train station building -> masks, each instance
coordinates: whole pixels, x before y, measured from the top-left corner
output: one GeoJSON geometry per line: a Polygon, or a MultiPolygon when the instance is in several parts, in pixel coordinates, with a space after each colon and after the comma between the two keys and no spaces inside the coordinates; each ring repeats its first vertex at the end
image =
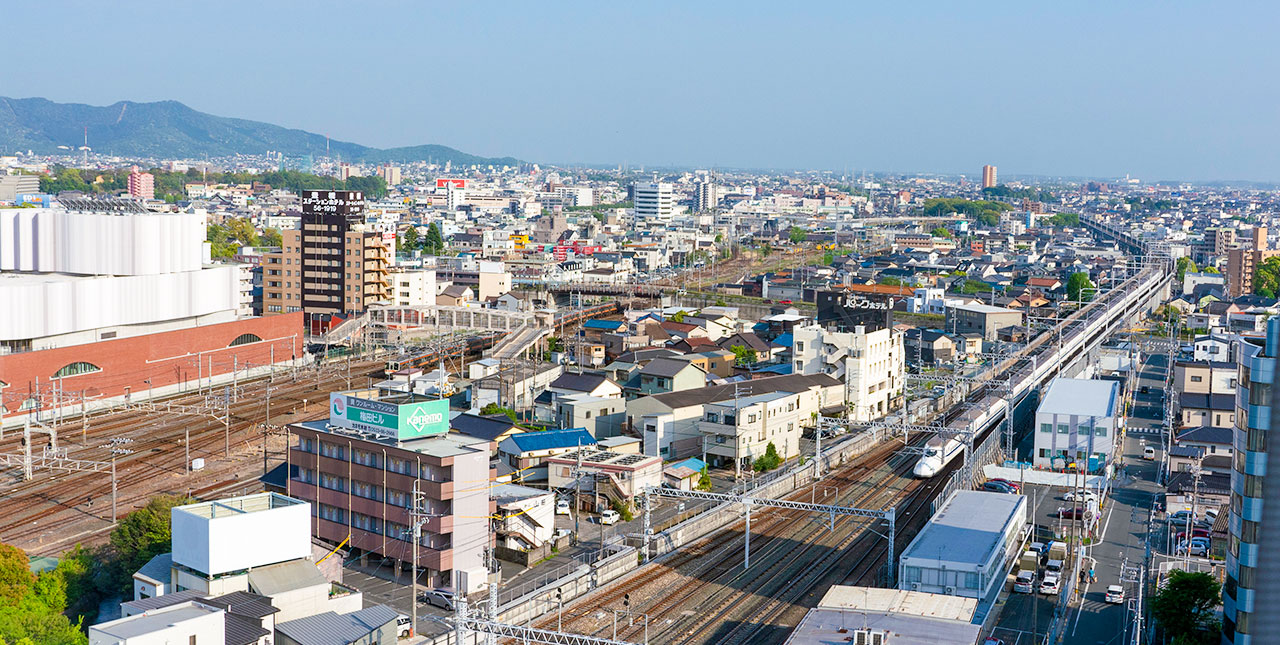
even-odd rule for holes
{"type": "Polygon", "coordinates": [[[0,209],[0,301],[7,304],[0,308],[0,423],[15,425],[30,415],[50,419],[57,409],[69,413],[104,407],[135,397],[168,395],[231,382],[265,372],[274,364],[297,364],[305,355],[301,313],[269,319],[251,317],[251,278],[248,265],[211,263],[206,251],[204,214],[150,212],[132,200],[64,199],[57,208],[0,209]]]}

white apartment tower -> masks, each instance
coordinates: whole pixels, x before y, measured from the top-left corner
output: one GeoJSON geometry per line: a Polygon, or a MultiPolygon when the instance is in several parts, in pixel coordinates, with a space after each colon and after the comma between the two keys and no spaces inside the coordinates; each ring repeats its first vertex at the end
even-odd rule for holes
{"type": "Polygon", "coordinates": [[[668,183],[637,183],[633,185],[634,201],[634,212],[638,221],[669,221],[673,218],[676,197],[673,185],[668,183]]]}
{"type": "Polygon", "coordinates": [[[700,181],[695,184],[693,197],[695,212],[704,212],[712,210],[718,203],[718,193],[716,184],[711,181],[700,181]]]}
{"type": "Polygon", "coordinates": [[[898,406],[902,395],[904,367],[903,334],[891,328],[869,331],[863,326],[857,326],[853,332],[829,331],[817,323],[793,329],[793,374],[826,374],[845,382],[846,403],[850,406],[850,417],[857,421],[869,421],[886,415],[898,406]]]}

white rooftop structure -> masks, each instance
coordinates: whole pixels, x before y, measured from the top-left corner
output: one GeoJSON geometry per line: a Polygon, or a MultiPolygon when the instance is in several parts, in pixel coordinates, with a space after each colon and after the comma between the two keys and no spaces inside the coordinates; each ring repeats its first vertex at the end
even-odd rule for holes
{"type": "Polygon", "coordinates": [[[1042,414],[1061,414],[1082,416],[1107,417],[1115,416],[1118,392],[1118,383],[1110,380],[1098,380],[1057,378],[1050,382],[1048,391],[1036,411],[1042,414]]]}
{"type": "Polygon", "coordinates": [[[977,641],[982,626],[972,623],[978,603],[977,599],[903,590],[835,585],[830,588],[815,608],[810,610],[785,643],[794,645],[860,642],[872,645],[878,642],[884,645],[969,645],[977,641]]]}
{"type": "Polygon", "coordinates": [[[959,490],[952,495],[904,551],[899,562],[899,588],[904,590],[957,595],[981,599],[1005,576],[1004,564],[1026,523],[1027,505],[1025,496],[981,491],[959,490]]]}
{"type": "Polygon", "coordinates": [[[311,554],[310,503],[273,493],[263,493],[247,496],[180,506],[172,509],[172,562],[208,576],[215,576],[293,560],[309,558],[311,554]]]}

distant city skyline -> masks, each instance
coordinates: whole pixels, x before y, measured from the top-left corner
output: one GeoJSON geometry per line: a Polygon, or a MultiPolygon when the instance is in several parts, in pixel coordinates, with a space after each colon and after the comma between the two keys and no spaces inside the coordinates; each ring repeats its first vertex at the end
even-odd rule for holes
{"type": "Polygon", "coordinates": [[[781,168],[962,174],[980,180],[983,164],[999,166],[1002,176],[1138,177],[1147,183],[1164,180],[1280,182],[1280,89],[1268,80],[1280,58],[1268,30],[1280,21],[1280,8],[1264,3],[1212,5],[1154,3],[1045,5],[998,2],[979,5],[820,3],[781,10],[775,3],[430,5],[373,3],[353,14],[350,5],[326,2],[228,3],[215,12],[202,5],[143,1],[120,7],[55,1],[7,7],[9,24],[41,27],[20,42],[35,63],[0,69],[0,85],[8,95],[101,105],[120,101],[176,100],[211,114],[264,121],[380,148],[435,143],[483,156],[512,156],[537,162],[696,167],[781,168]]]}

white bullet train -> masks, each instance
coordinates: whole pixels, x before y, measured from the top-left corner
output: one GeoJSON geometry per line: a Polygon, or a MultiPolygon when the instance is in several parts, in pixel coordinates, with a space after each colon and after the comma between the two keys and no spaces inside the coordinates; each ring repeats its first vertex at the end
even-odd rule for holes
{"type": "Polygon", "coordinates": [[[978,386],[944,423],[949,432],[931,437],[913,469],[914,477],[927,478],[938,475],[957,457],[965,454],[966,434],[971,433],[976,447],[988,436],[985,432],[999,427],[996,423],[1005,413],[1010,401],[1020,402],[1034,389],[1046,384],[1066,367],[1087,356],[1091,341],[1114,332],[1120,319],[1107,315],[1094,315],[1106,308],[1119,308],[1126,318],[1137,315],[1152,302],[1163,299],[1161,290],[1168,286],[1171,269],[1166,263],[1147,266],[1066,318],[1067,331],[1061,334],[1043,333],[986,372],[992,380],[978,386]]]}
{"type": "MultiPolygon", "coordinates": [[[[925,448],[925,452],[918,460],[913,469],[913,475],[918,478],[929,478],[935,476],[953,460],[964,453],[966,444],[963,435],[939,436],[929,438],[925,448]]],[[[967,430],[978,434],[993,420],[1003,414],[1007,404],[1003,398],[991,394],[979,395],[978,403],[966,407],[945,425],[956,432],[967,430]]],[[[975,442],[981,441],[981,436],[974,435],[975,442]]]]}
{"type": "Polygon", "coordinates": [[[965,448],[964,442],[954,438],[945,438],[936,436],[928,440],[924,453],[914,466],[913,475],[918,478],[929,478],[938,474],[947,463],[964,452],[965,448]]]}

